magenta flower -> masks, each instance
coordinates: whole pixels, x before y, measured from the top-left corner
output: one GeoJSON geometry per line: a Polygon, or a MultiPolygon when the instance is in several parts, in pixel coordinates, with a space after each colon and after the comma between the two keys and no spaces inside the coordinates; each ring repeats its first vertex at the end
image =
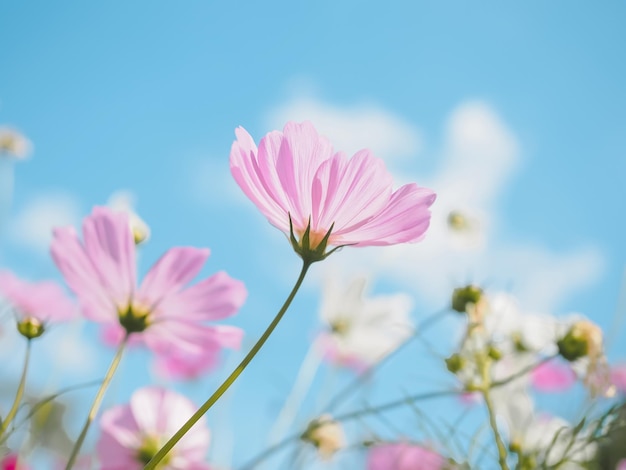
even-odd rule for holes
{"type": "Polygon", "coordinates": [[[48,324],[60,321],[70,320],[76,316],[76,307],[59,285],[53,281],[29,282],[20,279],[10,272],[6,271],[0,271],[0,297],[4,298],[11,310],[15,314],[18,324],[18,331],[28,337],[33,338],[41,335],[48,324]]]}
{"type": "Polygon", "coordinates": [[[367,470],[439,470],[443,469],[447,461],[444,457],[433,451],[419,445],[406,443],[392,443],[376,445],[369,451],[367,462],[367,470]]]}
{"type": "Polygon", "coordinates": [[[548,361],[534,368],[531,374],[532,385],[538,390],[545,392],[562,392],[572,387],[576,381],[576,375],[569,365],[558,363],[554,361],[548,361]]]}
{"type": "Polygon", "coordinates": [[[19,456],[15,453],[9,453],[3,457],[0,461],[0,470],[27,470],[31,468],[19,462],[19,456]]]}
{"type": "Polygon", "coordinates": [[[128,215],[97,206],[83,222],[83,242],[81,243],[74,229],[70,227],[55,230],[51,250],[53,258],[68,284],[78,297],[84,314],[90,319],[104,324],[107,338],[120,341],[128,333],[134,342],[143,343],[157,355],[184,355],[192,359],[206,356],[207,349],[215,351],[217,345],[224,347],[238,347],[242,333],[238,328],[221,325],[207,326],[204,322],[219,320],[232,316],[244,302],[247,294],[242,282],[232,279],[225,272],[220,272],[189,287],[184,286],[198,274],[209,255],[209,250],[190,247],[175,247],[166,252],[149,271],[139,287],[136,283],[135,245],[128,221],[128,215]]]}
{"type": "MultiPolygon", "coordinates": [[[[96,448],[101,470],[141,470],[163,445],[186,421],[196,411],[196,406],[185,397],[174,392],[155,387],[147,387],[135,391],[128,404],[114,407],[103,413],[100,423],[102,432],[96,448]]],[[[160,470],[209,470],[209,466],[204,463],[209,446],[210,434],[204,416],[180,441],[177,445],[161,462],[160,470]]]]}
{"type": "Polygon", "coordinates": [[[432,190],[420,187],[414,183],[405,185],[394,192],[392,188],[392,177],[381,160],[375,157],[367,150],[361,150],[349,159],[341,152],[334,153],[332,146],[327,139],[319,135],[310,122],[298,123],[290,122],[285,125],[283,132],[272,131],[262,139],[258,149],[250,135],[241,126],[236,131],[237,140],[233,143],[230,156],[231,172],[241,188],[273,225],[291,237],[296,250],[314,251],[320,247],[322,253],[327,245],[336,247],[346,245],[363,246],[386,245],[418,241],[424,236],[430,221],[429,208],[436,198],[432,190]]]}

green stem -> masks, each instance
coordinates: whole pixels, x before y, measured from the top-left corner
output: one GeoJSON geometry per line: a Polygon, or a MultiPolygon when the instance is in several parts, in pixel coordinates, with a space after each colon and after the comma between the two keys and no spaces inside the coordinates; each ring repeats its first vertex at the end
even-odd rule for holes
{"type": "Polygon", "coordinates": [[[145,466],[143,470],[154,470],[156,467],[178,442],[205,413],[211,408],[236,380],[260,350],[281,320],[287,310],[300,287],[305,277],[307,271],[313,261],[304,260],[300,274],[293,288],[285,302],[273,320],[259,339],[242,361],[228,377],[210,397],[164,445],[145,466]]]}
{"type": "Polygon", "coordinates": [[[21,377],[13,404],[10,410],[0,426],[0,438],[8,429],[8,427],[14,418],[17,412],[24,393],[25,386],[30,356],[31,346],[31,341],[30,338],[27,342],[26,354],[24,361],[24,365],[21,377]]]}
{"type": "Polygon", "coordinates": [[[507,451],[499,432],[497,426],[494,408],[491,400],[490,391],[487,387],[481,391],[488,411],[490,426],[494,434],[495,441],[497,446],[498,452],[499,463],[502,470],[509,470],[507,463],[507,451]]]}
{"type": "Polygon", "coordinates": [[[65,470],[70,470],[74,464],[79,453],[91,423],[95,418],[97,414],[105,393],[121,360],[123,353],[129,337],[127,333],[119,346],[106,374],[96,395],[93,402],[84,425],[78,438],[73,448],[66,466],[65,470]]]}

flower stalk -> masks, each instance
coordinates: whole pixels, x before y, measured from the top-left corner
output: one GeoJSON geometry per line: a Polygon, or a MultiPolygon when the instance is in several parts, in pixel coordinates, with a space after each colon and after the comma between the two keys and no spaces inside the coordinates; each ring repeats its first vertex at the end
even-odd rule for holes
{"type": "Polygon", "coordinates": [[[303,259],[303,264],[298,278],[285,302],[273,320],[256,343],[241,362],[218,388],[188,420],[163,446],[145,466],[143,470],[154,470],[180,440],[205,413],[212,407],[237,379],[260,350],[281,320],[289,307],[301,285],[310,266],[316,260],[303,259]]]}
{"type": "Polygon", "coordinates": [[[12,406],[7,415],[2,421],[0,428],[0,437],[2,437],[7,431],[10,424],[14,418],[17,412],[24,393],[27,373],[30,359],[31,345],[31,341],[30,338],[27,342],[26,354],[24,361],[24,365],[21,377],[12,406]]]}
{"type": "Polygon", "coordinates": [[[129,333],[123,339],[119,346],[113,359],[90,408],[87,418],[79,436],[73,448],[67,463],[65,470],[70,470],[73,466],[79,453],[89,428],[92,422],[95,418],[97,414],[105,393],[120,363],[124,350],[129,338],[129,333]]]}

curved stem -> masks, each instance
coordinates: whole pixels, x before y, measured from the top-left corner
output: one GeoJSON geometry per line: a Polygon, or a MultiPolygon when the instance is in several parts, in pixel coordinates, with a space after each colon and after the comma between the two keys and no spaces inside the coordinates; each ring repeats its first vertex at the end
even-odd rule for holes
{"type": "Polygon", "coordinates": [[[65,470],[70,470],[74,464],[85,438],[91,423],[95,419],[107,388],[111,381],[113,376],[119,365],[130,334],[126,334],[126,335],[119,346],[113,359],[109,367],[93,402],[84,425],[78,438],[73,448],[67,463],[65,470]]]}
{"type": "Polygon", "coordinates": [[[0,438],[8,429],[9,424],[11,423],[17,412],[22,398],[24,393],[26,379],[30,357],[31,346],[31,342],[30,338],[27,342],[26,354],[24,361],[24,365],[21,377],[16,394],[15,399],[10,410],[0,426],[0,438]]]}
{"type": "Polygon", "coordinates": [[[493,432],[497,447],[498,451],[498,458],[500,466],[502,470],[509,470],[507,463],[507,451],[505,446],[499,433],[496,421],[495,413],[491,399],[489,387],[482,390],[483,399],[484,398],[488,413],[490,426],[493,432]]]}
{"type": "Polygon", "coordinates": [[[275,317],[260,338],[241,362],[229,376],[207,400],[187,421],[163,446],[148,463],[143,470],[154,470],[159,463],[202,416],[211,408],[236,380],[260,350],[281,320],[299,289],[312,262],[304,260],[300,274],[293,288],[285,302],[275,317]]]}

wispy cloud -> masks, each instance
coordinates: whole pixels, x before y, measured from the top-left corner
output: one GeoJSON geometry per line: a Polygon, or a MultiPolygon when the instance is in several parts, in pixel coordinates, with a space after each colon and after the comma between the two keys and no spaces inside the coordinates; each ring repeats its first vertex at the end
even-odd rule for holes
{"type": "MultiPolygon", "coordinates": [[[[554,252],[541,245],[507,241],[498,232],[499,200],[519,165],[521,157],[521,146],[516,136],[492,106],[483,101],[473,100],[462,103],[451,111],[446,123],[439,168],[429,182],[419,175],[400,171],[396,161],[387,161],[391,169],[403,181],[414,181],[437,190],[438,199],[433,208],[432,224],[425,241],[415,245],[402,245],[380,249],[346,249],[325,261],[325,269],[330,271],[369,272],[389,278],[410,288],[425,303],[437,308],[447,302],[452,289],[462,283],[474,281],[511,290],[527,305],[535,309],[552,310],[576,290],[590,285],[600,278],[604,264],[603,255],[595,247],[584,247],[566,252],[554,252]],[[462,234],[450,229],[449,217],[451,212],[461,213],[469,222],[472,234],[462,234]],[[473,236],[476,243],[458,243],[463,236],[473,236]]],[[[352,108],[345,109],[324,103],[315,103],[308,98],[280,106],[270,116],[286,116],[286,110],[319,110],[315,124],[321,128],[338,126],[351,116],[352,108]]],[[[339,131],[344,142],[353,142],[356,147],[363,147],[367,133],[358,128],[358,118],[353,125],[343,125],[339,131]]],[[[386,127],[382,126],[377,137],[381,141],[400,141],[394,131],[384,135],[386,127]]],[[[420,135],[419,130],[405,123],[405,135],[420,135]]],[[[378,110],[392,122],[401,119],[388,111],[378,110]]]]}
{"type": "Polygon", "coordinates": [[[341,107],[304,96],[293,99],[271,110],[267,116],[268,129],[282,129],[286,121],[299,121],[308,120],[312,122],[321,134],[329,138],[335,149],[344,151],[348,154],[352,154],[361,149],[368,148],[376,155],[387,160],[399,160],[417,155],[421,147],[421,136],[419,131],[404,119],[381,107],[373,104],[363,103],[348,107],[341,107]]]}
{"type": "Polygon", "coordinates": [[[76,198],[65,192],[49,192],[38,194],[18,210],[17,214],[9,220],[9,239],[13,244],[42,253],[47,252],[52,236],[52,231],[54,227],[70,225],[78,226],[81,215],[80,206],[76,198]]]}

